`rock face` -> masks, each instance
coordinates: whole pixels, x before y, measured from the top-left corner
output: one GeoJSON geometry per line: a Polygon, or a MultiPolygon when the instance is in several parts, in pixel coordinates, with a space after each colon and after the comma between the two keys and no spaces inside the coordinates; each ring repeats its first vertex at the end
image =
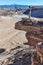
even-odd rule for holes
{"type": "Polygon", "coordinates": [[[38,55],[40,56],[41,62],[43,62],[43,42],[39,42],[41,43],[38,43],[36,47],[38,55]]]}
{"type": "MultiPolygon", "coordinates": [[[[0,65],[43,65],[43,61],[41,61],[40,56],[38,53],[40,51],[35,50],[38,49],[37,47],[39,46],[36,46],[36,49],[33,49],[35,48],[27,45],[22,44],[24,45],[23,46],[21,45],[22,46],[17,46],[17,47],[12,49],[8,52],[6,52],[6,51],[1,53],[0,56],[0,65]]],[[[42,55],[42,57],[43,57],[43,56],[42,55]]]]}
{"type": "Polygon", "coordinates": [[[39,21],[37,22],[33,20],[32,22],[32,20],[27,18],[23,18],[22,20],[15,24],[15,28],[19,30],[23,30],[27,32],[26,34],[25,34],[28,41],[28,45],[30,45],[36,47],[37,43],[42,42],[43,42],[43,22],[39,21]]]}
{"type": "Polygon", "coordinates": [[[36,51],[35,49],[32,53],[32,55],[31,62],[32,60],[32,65],[43,65],[43,42],[41,42],[36,45],[36,51]]]}
{"type": "MultiPolygon", "coordinates": [[[[19,30],[23,30],[27,32],[26,34],[25,34],[28,41],[28,45],[33,46],[34,46],[35,49],[32,50],[31,55],[32,55],[31,58],[31,64],[29,65],[41,65],[42,64],[43,65],[43,51],[42,53],[43,49],[43,45],[39,45],[36,43],[41,42],[43,42],[43,29],[42,31],[43,26],[41,24],[40,25],[38,21],[37,24],[34,20],[34,24],[31,20],[26,19],[22,19],[24,20],[18,22],[18,23],[15,24],[15,28],[19,30]],[[41,48],[39,47],[42,46],[41,48]],[[42,27],[42,28],[41,29],[41,27],[42,27]]],[[[26,63],[26,65],[27,65],[27,64],[26,63]]]]}
{"type": "Polygon", "coordinates": [[[9,52],[4,52],[0,54],[0,65],[31,65],[31,53],[30,55],[31,52],[29,48],[30,47],[28,47],[24,45],[22,46],[24,47],[19,46],[15,49],[10,50],[9,52]]]}

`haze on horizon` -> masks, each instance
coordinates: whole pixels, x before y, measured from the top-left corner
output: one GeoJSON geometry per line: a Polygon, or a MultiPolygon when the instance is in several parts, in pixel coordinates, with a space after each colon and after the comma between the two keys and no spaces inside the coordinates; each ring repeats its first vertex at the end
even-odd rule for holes
{"type": "Polygon", "coordinates": [[[26,5],[43,5],[43,0],[0,0],[0,5],[8,5],[15,4],[26,5]]]}

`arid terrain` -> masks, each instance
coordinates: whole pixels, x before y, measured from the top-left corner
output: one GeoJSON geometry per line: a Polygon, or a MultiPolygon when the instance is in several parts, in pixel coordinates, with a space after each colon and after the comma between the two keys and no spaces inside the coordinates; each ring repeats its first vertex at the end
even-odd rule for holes
{"type": "MultiPolygon", "coordinates": [[[[6,49],[9,49],[7,48],[9,46],[9,43],[11,43],[12,42],[13,43],[13,38],[17,36],[17,34],[19,34],[18,36],[20,36],[22,38],[21,36],[22,36],[22,34],[23,32],[22,31],[19,31],[15,29],[15,23],[18,22],[19,20],[21,20],[20,18],[13,18],[13,17],[4,17],[4,16],[2,16],[0,17],[0,47],[3,47],[4,48],[5,47],[6,49]],[[6,44],[8,44],[7,47],[5,46],[6,44]],[[21,33],[19,34],[19,33],[21,33]],[[21,34],[21,36],[20,35],[21,34]],[[12,39],[10,40],[10,39],[12,39]],[[4,44],[5,44],[5,45],[4,44]]],[[[17,42],[18,40],[15,39],[16,40],[15,42],[19,43],[19,42],[17,42]]],[[[25,31],[23,35],[25,34],[25,31]]],[[[21,42],[23,42],[21,41],[21,42]]],[[[13,47],[11,46],[11,47],[13,47]]]]}
{"type": "MultiPolygon", "coordinates": [[[[18,53],[20,55],[22,56],[22,54],[24,54],[24,51],[25,51],[25,53],[27,53],[25,50],[27,49],[27,52],[29,47],[28,45],[24,45],[23,43],[26,43],[27,41],[26,37],[25,37],[25,34],[26,32],[25,31],[20,31],[15,29],[15,23],[21,20],[21,18],[16,18],[16,17],[9,17],[9,16],[0,16],[0,65],[11,65],[12,64],[13,65],[13,64],[16,65],[19,65],[17,64],[16,63],[14,64],[15,60],[14,60],[16,56],[15,55],[18,53]],[[11,58],[11,60],[9,60],[11,58]],[[12,61],[13,58],[13,61],[12,61]],[[23,50],[23,49],[25,49],[23,50]],[[19,53],[20,53],[20,54],[19,53]]],[[[19,60],[20,62],[22,61],[23,62],[22,58],[21,61],[19,60]]],[[[18,60],[16,59],[17,60],[17,63],[18,63],[18,60]]],[[[23,64],[24,65],[25,63],[23,64]]],[[[20,63],[19,64],[20,65],[20,63]]],[[[28,56],[28,55],[27,56],[28,56]]],[[[19,56],[18,56],[19,57],[19,56]]],[[[27,57],[26,57],[27,58],[27,57]]]]}
{"type": "MultiPolygon", "coordinates": [[[[22,18],[26,18],[27,17],[28,19],[28,15],[24,15],[23,13],[25,10],[26,9],[21,9],[7,8],[9,9],[5,8],[0,8],[0,65],[31,65],[32,62],[31,61],[32,54],[31,53],[37,49],[33,49],[35,48],[32,46],[27,45],[28,43],[28,41],[26,37],[26,32],[24,31],[15,29],[15,24],[20,21],[21,21],[22,18]]],[[[33,18],[32,17],[32,19],[33,19],[33,18]]],[[[36,21],[36,18],[35,19],[36,21]]],[[[40,65],[41,65],[41,64],[40,63],[40,65]]],[[[43,64],[42,63],[42,65],[43,65],[43,64]]]]}

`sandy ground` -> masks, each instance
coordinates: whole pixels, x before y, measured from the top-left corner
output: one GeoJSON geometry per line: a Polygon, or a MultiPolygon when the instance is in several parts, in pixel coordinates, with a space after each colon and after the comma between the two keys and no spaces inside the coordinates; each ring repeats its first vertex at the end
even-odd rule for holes
{"type": "MultiPolygon", "coordinates": [[[[0,48],[5,48],[7,51],[10,50],[12,48],[16,47],[17,45],[16,42],[19,43],[19,42],[17,42],[18,40],[23,39],[24,41],[26,40],[24,40],[25,37],[24,35],[25,35],[25,32],[24,31],[21,32],[21,31],[15,30],[15,23],[22,19],[21,18],[15,18],[15,17],[4,17],[2,16],[0,17],[0,48]],[[14,40],[16,40],[15,42],[14,40]],[[18,34],[20,34],[18,35],[18,34]],[[17,37],[18,36],[18,37],[17,37]],[[23,37],[24,37],[24,38],[23,37]],[[15,38],[16,38],[16,39],[15,38]],[[16,39],[17,39],[17,40],[16,39]]],[[[22,40],[21,40],[22,41],[22,40]]]]}

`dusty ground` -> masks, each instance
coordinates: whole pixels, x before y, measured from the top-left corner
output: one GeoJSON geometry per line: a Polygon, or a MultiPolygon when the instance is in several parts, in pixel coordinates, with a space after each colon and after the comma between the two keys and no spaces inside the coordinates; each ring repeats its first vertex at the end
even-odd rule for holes
{"type": "MultiPolygon", "coordinates": [[[[24,36],[23,41],[25,37],[24,34],[25,34],[25,32],[21,32],[21,31],[15,30],[15,23],[18,22],[19,20],[21,20],[20,18],[13,18],[13,17],[4,17],[2,16],[0,17],[0,48],[5,48],[7,50],[11,49],[12,48],[18,45],[15,42],[19,43],[19,42],[16,42],[20,40],[20,36],[22,38],[22,36],[24,36]],[[17,40],[15,38],[17,38],[18,35],[18,39],[17,40]],[[14,42],[13,40],[15,40],[14,42]],[[19,34],[19,35],[18,34],[19,34]]],[[[21,42],[22,42],[22,39],[21,42]]]]}

